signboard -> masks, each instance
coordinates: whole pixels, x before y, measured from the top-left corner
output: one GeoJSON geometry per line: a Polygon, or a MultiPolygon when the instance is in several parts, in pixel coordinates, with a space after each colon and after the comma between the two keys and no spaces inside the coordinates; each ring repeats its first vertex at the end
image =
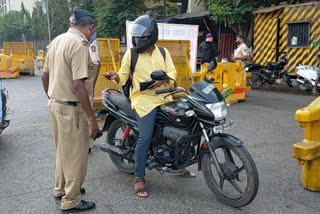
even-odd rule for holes
{"type": "MultiPolygon", "coordinates": [[[[190,52],[191,56],[190,61],[190,65],[192,72],[196,72],[197,53],[198,31],[199,26],[197,25],[190,25],[174,24],[162,23],[158,23],[159,35],[159,40],[190,40],[190,52]]],[[[130,33],[131,26],[133,22],[128,21],[126,22],[127,42],[127,48],[131,48],[132,46],[132,39],[130,33]]]]}

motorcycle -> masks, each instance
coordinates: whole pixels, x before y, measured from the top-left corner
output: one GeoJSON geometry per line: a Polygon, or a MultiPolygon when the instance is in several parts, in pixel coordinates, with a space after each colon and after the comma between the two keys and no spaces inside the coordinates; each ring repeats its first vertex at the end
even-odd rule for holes
{"type": "MultiPolygon", "coordinates": [[[[176,82],[161,71],[154,71],[151,75],[151,80],[173,80],[175,87],[155,91],[157,95],[167,93],[166,97],[178,93],[185,93],[184,97],[160,106],[157,114],[153,137],[148,156],[147,166],[149,170],[155,169],[162,173],[179,173],[182,169],[198,163],[198,170],[202,172],[205,180],[210,189],[221,202],[233,207],[242,207],[250,203],[256,196],[259,184],[258,172],[254,161],[249,153],[245,148],[242,141],[231,135],[223,132],[233,124],[226,121],[227,109],[225,101],[214,84],[214,79],[207,79],[207,73],[215,69],[217,65],[216,62],[211,62],[203,81],[193,84],[188,93],[184,88],[176,87],[176,82]]],[[[139,130],[135,114],[127,97],[121,92],[115,89],[104,89],[102,104],[107,108],[102,113],[107,115],[102,132],[107,132],[106,143],[101,144],[100,150],[108,152],[113,163],[120,171],[130,174],[134,173],[135,155],[135,148],[139,134],[139,130]]]]}
{"type": "Polygon", "coordinates": [[[284,52],[277,62],[266,62],[265,66],[259,65],[260,64],[250,63],[245,66],[245,68],[246,72],[250,72],[252,73],[252,77],[248,79],[248,85],[252,87],[253,89],[257,89],[259,88],[264,84],[268,84],[281,83],[282,79],[287,83],[289,87],[293,87],[292,82],[287,72],[288,71],[284,71],[284,67],[288,62],[286,55],[284,52]]]}
{"type": "MultiPolygon", "coordinates": [[[[296,67],[297,71],[297,77],[296,82],[297,82],[300,89],[304,91],[310,91],[314,88],[316,79],[317,79],[318,74],[317,73],[317,68],[311,66],[305,65],[300,65],[296,67]]],[[[320,88],[320,83],[318,83],[317,87],[320,88]]]]}
{"type": "Polygon", "coordinates": [[[7,113],[8,109],[7,109],[8,91],[4,88],[3,83],[1,78],[0,81],[0,88],[1,92],[0,107],[3,110],[1,111],[0,112],[0,133],[1,135],[2,131],[8,127],[10,123],[10,120],[6,120],[7,113]]]}

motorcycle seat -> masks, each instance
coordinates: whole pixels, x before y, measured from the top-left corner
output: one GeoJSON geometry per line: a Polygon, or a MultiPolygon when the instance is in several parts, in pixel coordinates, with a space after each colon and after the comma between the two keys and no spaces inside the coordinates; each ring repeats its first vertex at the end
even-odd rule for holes
{"type": "Polygon", "coordinates": [[[136,119],[136,115],[134,111],[131,107],[131,103],[130,101],[124,94],[120,93],[111,93],[109,96],[109,100],[116,106],[120,109],[131,118],[134,119],[136,119]]]}

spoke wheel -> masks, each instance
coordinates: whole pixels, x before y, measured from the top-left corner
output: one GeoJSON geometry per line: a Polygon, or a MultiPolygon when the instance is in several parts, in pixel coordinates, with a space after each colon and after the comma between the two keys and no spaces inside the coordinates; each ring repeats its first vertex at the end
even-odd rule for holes
{"type": "Polygon", "coordinates": [[[202,169],[205,180],[209,187],[214,193],[220,201],[230,206],[235,207],[241,207],[246,205],[250,203],[255,197],[257,193],[259,184],[258,173],[254,162],[251,156],[243,146],[238,147],[221,147],[217,148],[214,152],[217,157],[218,163],[221,169],[221,173],[220,176],[217,170],[212,157],[210,153],[205,153],[201,161],[202,169]]]}
{"type": "MultiPolygon", "coordinates": [[[[122,121],[118,120],[114,120],[111,124],[108,131],[106,139],[106,143],[107,143],[113,146],[122,147],[127,147],[133,145],[137,139],[135,135],[131,130],[131,132],[128,139],[124,140],[123,137],[126,125],[122,121]]],[[[127,160],[113,154],[109,153],[109,155],[114,165],[122,172],[130,174],[133,174],[134,172],[135,165],[127,160]]]]}

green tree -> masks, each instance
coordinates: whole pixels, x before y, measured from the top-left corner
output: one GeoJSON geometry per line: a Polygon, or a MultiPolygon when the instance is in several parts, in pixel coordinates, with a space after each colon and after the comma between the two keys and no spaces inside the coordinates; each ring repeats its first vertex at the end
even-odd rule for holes
{"type": "Polygon", "coordinates": [[[11,11],[3,16],[0,17],[0,42],[7,41],[24,41],[28,40],[31,34],[30,26],[31,24],[31,17],[29,13],[24,7],[23,2],[21,5],[21,10],[19,11],[11,11]]]}
{"type": "Polygon", "coordinates": [[[78,9],[82,9],[87,10],[93,12],[98,8],[104,5],[104,0],[70,0],[70,6],[71,10],[78,9]]]}
{"type": "Polygon", "coordinates": [[[61,34],[67,31],[70,24],[68,23],[70,23],[69,19],[72,14],[71,10],[69,9],[70,7],[69,2],[65,0],[48,0],[49,14],[50,24],[51,34],[52,39],[61,34]]]}
{"type": "Polygon", "coordinates": [[[37,2],[35,7],[33,9],[31,23],[31,36],[32,40],[47,40],[48,38],[47,19],[46,15],[43,13],[42,6],[40,2],[37,2]]]}
{"type": "Polygon", "coordinates": [[[99,37],[113,37],[120,38],[125,35],[126,26],[125,24],[127,20],[133,20],[139,16],[143,14],[145,8],[143,0],[105,0],[105,4],[96,9],[94,13],[97,18],[98,22],[98,29],[99,37]]]}

